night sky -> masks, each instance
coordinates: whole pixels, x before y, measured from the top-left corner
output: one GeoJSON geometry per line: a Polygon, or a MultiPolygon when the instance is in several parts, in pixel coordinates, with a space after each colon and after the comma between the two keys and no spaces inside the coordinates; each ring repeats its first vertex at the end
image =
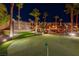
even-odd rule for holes
{"type": "MultiPolygon", "coordinates": [[[[46,21],[49,22],[54,22],[55,21],[53,17],[52,19],[52,17],[57,15],[58,16],[63,19],[63,22],[70,22],[70,15],[68,15],[64,12],[65,6],[65,4],[63,3],[56,3],[58,4],[54,3],[56,4],[52,3],[51,4],[49,3],[50,4],[44,3],[26,3],[22,6],[24,7],[21,9],[21,20],[25,21],[29,21],[27,20],[30,19],[34,20],[34,17],[29,15],[30,12],[35,8],[39,9],[40,13],[41,11],[40,20],[38,21],[42,21],[42,17],[44,12],[47,11],[48,12],[48,16],[46,21]]],[[[15,3],[14,10],[14,14],[13,18],[18,19],[16,17],[18,13],[18,8],[17,8],[15,3]]],[[[8,4],[5,4],[7,8],[9,14],[10,12],[10,4],[6,3],[8,4]]],[[[75,20],[75,19],[74,18],[74,20],[75,20]]]]}

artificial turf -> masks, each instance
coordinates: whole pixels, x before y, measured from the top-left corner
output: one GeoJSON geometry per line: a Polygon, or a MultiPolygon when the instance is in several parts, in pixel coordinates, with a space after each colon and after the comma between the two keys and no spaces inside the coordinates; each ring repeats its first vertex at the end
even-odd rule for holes
{"type": "Polygon", "coordinates": [[[47,54],[47,49],[46,51],[47,47],[45,45],[46,42],[48,44],[49,56],[79,56],[79,40],[74,38],[70,38],[65,36],[54,35],[48,36],[36,35],[32,33],[19,33],[22,35],[18,35],[20,36],[13,38],[15,39],[4,43],[1,45],[0,46],[0,55],[6,55],[11,56],[9,55],[16,56],[46,56],[47,54]]]}
{"type": "Polygon", "coordinates": [[[21,39],[23,40],[18,40],[16,41],[8,47],[8,55],[20,56],[18,55],[23,56],[46,56],[47,54],[47,50],[46,49],[48,48],[45,47],[45,43],[48,43],[49,55],[50,56],[74,56],[72,55],[76,56],[74,55],[79,55],[79,40],[70,38],[63,36],[58,36],[54,35],[50,36],[45,36],[37,35],[39,36],[34,36],[26,38],[21,39]]]}
{"type": "Polygon", "coordinates": [[[33,33],[27,32],[21,32],[17,33],[21,35],[17,36],[16,35],[13,39],[12,37],[12,40],[5,42],[2,43],[4,44],[0,44],[0,56],[6,56],[7,54],[7,49],[14,41],[25,38],[25,37],[29,37],[35,35],[33,33]]]}

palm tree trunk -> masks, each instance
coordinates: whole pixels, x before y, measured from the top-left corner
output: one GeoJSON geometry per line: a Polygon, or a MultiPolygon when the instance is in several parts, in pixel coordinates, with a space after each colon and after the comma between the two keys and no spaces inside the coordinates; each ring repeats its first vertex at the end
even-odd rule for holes
{"type": "Polygon", "coordinates": [[[61,27],[61,20],[59,20],[59,23],[61,27]]]}
{"type": "Polygon", "coordinates": [[[20,8],[18,8],[18,29],[20,30],[21,29],[20,24],[20,8]]]}
{"type": "Polygon", "coordinates": [[[76,33],[78,30],[78,14],[76,14],[76,33]]]}
{"type": "Polygon", "coordinates": [[[57,18],[55,18],[55,25],[57,28],[57,18]]]}
{"type": "Polygon", "coordinates": [[[60,19],[60,26],[62,26],[62,19],[60,19]]]}
{"type": "Polygon", "coordinates": [[[35,18],[35,32],[37,35],[38,24],[38,20],[36,16],[35,18]]]}
{"type": "Polygon", "coordinates": [[[45,27],[46,25],[46,17],[44,17],[43,20],[42,30],[42,34],[44,34],[45,27]]]}
{"type": "Polygon", "coordinates": [[[14,22],[12,21],[13,15],[13,11],[14,3],[11,3],[10,15],[10,37],[13,37],[14,33],[14,22]]]}
{"type": "Polygon", "coordinates": [[[71,9],[71,17],[70,15],[71,21],[71,33],[73,30],[73,9],[71,9]]]}

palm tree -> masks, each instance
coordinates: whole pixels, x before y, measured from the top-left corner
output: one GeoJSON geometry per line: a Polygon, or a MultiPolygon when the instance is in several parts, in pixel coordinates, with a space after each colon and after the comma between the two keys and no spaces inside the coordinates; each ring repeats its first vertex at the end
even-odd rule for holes
{"type": "Polygon", "coordinates": [[[78,30],[78,20],[79,10],[77,9],[75,9],[74,17],[75,15],[76,17],[76,33],[78,30]]]}
{"type": "Polygon", "coordinates": [[[4,4],[0,4],[0,25],[4,25],[2,24],[7,22],[4,22],[8,20],[6,19],[3,20],[3,18],[6,18],[4,17],[8,15],[6,6],[4,4]]]}
{"type": "Polygon", "coordinates": [[[7,11],[7,9],[5,5],[1,3],[0,4],[0,18],[3,17],[8,14],[7,11]]]}
{"type": "Polygon", "coordinates": [[[55,25],[57,28],[57,21],[59,18],[59,16],[54,16],[55,20],[55,25]]]}
{"type": "Polygon", "coordinates": [[[12,19],[13,19],[13,13],[14,3],[9,4],[11,5],[10,10],[10,37],[13,37],[14,33],[14,27],[12,19]]]}
{"type": "Polygon", "coordinates": [[[20,29],[20,19],[21,19],[20,15],[20,11],[23,7],[23,3],[17,3],[16,5],[18,8],[18,29],[20,29]]]}
{"type": "Polygon", "coordinates": [[[44,34],[44,30],[46,25],[46,18],[48,15],[48,13],[46,12],[44,12],[43,17],[43,24],[42,28],[43,28],[42,34],[44,34]]]}
{"type": "Polygon", "coordinates": [[[0,3],[0,30],[0,34],[3,34],[1,32],[3,32],[3,29],[7,28],[9,25],[9,16],[7,12],[7,8],[6,8],[5,4],[0,3]]]}
{"type": "Polygon", "coordinates": [[[63,21],[62,17],[59,21],[60,21],[60,26],[62,26],[62,19],[63,21]]]}
{"type": "Polygon", "coordinates": [[[38,21],[40,14],[39,10],[36,8],[34,9],[33,10],[29,15],[34,16],[35,20],[35,33],[37,34],[38,22],[38,21]]]}
{"type": "Polygon", "coordinates": [[[76,16],[76,33],[78,30],[78,21],[79,9],[79,4],[75,3],[77,4],[74,3],[75,7],[75,11],[74,16],[76,16]]]}
{"type": "Polygon", "coordinates": [[[66,10],[64,10],[68,15],[70,13],[71,25],[71,33],[73,30],[73,20],[75,7],[73,4],[66,4],[65,6],[66,10]]]}

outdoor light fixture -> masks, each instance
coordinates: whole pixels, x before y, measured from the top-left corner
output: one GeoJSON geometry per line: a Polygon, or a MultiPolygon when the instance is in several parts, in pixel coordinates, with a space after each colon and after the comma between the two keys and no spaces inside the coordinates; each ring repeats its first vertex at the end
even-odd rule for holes
{"type": "Polygon", "coordinates": [[[12,36],[11,32],[9,36],[12,37],[13,35],[12,36]]]}
{"type": "Polygon", "coordinates": [[[76,33],[72,32],[68,34],[71,36],[76,36],[76,33]]]}
{"type": "Polygon", "coordinates": [[[6,42],[7,40],[8,39],[3,39],[4,40],[1,42],[6,42]]]}
{"type": "Polygon", "coordinates": [[[43,34],[43,36],[53,36],[50,34],[43,34]]]}
{"type": "Polygon", "coordinates": [[[21,34],[15,33],[14,32],[14,36],[20,35],[21,34]]]}
{"type": "Polygon", "coordinates": [[[13,34],[10,34],[11,39],[13,36],[13,34]]]}

